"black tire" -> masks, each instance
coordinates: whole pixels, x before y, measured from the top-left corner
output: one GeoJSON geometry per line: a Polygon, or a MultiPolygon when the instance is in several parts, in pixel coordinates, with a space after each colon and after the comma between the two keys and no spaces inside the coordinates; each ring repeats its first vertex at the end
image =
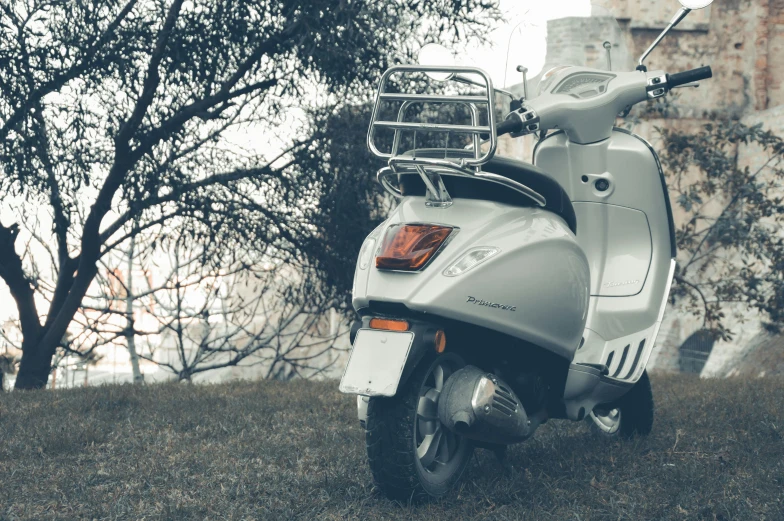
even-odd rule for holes
{"type": "Polygon", "coordinates": [[[614,403],[605,405],[597,406],[588,418],[591,422],[595,432],[604,437],[630,439],[636,436],[647,436],[651,432],[654,419],[654,403],[652,391],[647,371],[644,371],[641,377],[629,391],[614,403]],[[617,411],[619,416],[619,424],[614,430],[608,431],[606,428],[609,423],[602,420],[612,417],[612,411],[617,411]]]}
{"type": "MultiPolygon", "coordinates": [[[[406,501],[442,496],[455,486],[465,469],[473,452],[473,446],[469,440],[448,431],[438,420],[424,420],[431,415],[417,416],[420,399],[431,399],[424,395],[438,387],[434,385],[436,367],[453,372],[465,365],[461,359],[452,353],[424,359],[393,398],[370,398],[368,405],[366,428],[366,445],[370,468],[376,485],[390,499],[406,501]],[[429,434],[438,454],[434,457],[428,452],[426,457],[421,459],[417,453],[417,447],[424,444],[425,428],[440,430],[438,441],[433,441],[436,432],[429,434]],[[442,437],[444,441],[444,448],[440,447],[442,437]],[[438,457],[445,458],[446,462],[439,461],[438,457]],[[432,457],[434,462],[427,465],[432,457]]],[[[442,377],[441,385],[448,378],[448,374],[442,377]]]]}

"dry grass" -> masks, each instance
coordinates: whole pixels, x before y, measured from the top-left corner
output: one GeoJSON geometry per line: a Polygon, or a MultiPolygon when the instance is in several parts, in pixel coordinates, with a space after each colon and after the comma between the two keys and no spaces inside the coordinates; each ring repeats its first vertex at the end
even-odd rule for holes
{"type": "Polygon", "coordinates": [[[386,500],[373,489],[365,460],[363,434],[354,417],[354,399],[336,393],[336,382],[236,383],[215,386],[157,385],[140,388],[124,386],[0,395],[0,519],[420,519],[429,521],[467,519],[635,519],[784,519],[784,379],[702,381],[684,377],[657,377],[653,381],[658,410],[653,435],[626,444],[596,438],[582,425],[554,421],[542,427],[534,439],[509,451],[510,468],[501,467],[490,453],[478,451],[459,490],[439,501],[417,505],[403,505],[386,500]]]}

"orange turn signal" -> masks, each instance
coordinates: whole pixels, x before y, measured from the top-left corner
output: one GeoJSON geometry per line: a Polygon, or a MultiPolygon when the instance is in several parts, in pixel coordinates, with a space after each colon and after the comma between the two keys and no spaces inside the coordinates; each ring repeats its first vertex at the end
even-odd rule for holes
{"type": "Polygon", "coordinates": [[[381,245],[380,252],[376,259],[376,267],[380,269],[415,271],[425,266],[435,255],[444,242],[452,232],[453,228],[445,226],[420,224],[397,224],[388,228],[381,245]]]}
{"type": "Polygon", "coordinates": [[[438,330],[435,335],[434,342],[434,347],[436,352],[440,354],[445,351],[446,343],[446,338],[444,330],[438,330]]]}
{"type": "Polygon", "coordinates": [[[370,327],[374,329],[388,330],[397,331],[406,331],[409,329],[409,325],[407,321],[403,320],[386,319],[378,318],[374,318],[370,320],[370,327]]]}

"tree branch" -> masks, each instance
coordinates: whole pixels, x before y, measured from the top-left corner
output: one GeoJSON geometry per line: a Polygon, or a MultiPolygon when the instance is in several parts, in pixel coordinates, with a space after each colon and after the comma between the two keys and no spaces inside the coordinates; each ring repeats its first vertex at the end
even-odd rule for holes
{"type": "Polygon", "coordinates": [[[0,141],[5,140],[12,129],[22,121],[34,106],[50,93],[58,91],[69,82],[94,68],[100,61],[100,51],[111,38],[121,23],[128,15],[139,0],[130,0],[115,19],[108,25],[106,29],[96,41],[82,53],[82,61],[60,74],[55,75],[52,79],[44,83],[30,93],[26,99],[19,105],[0,127],[0,141]]]}
{"type": "Polygon", "coordinates": [[[19,229],[17,224],[6,227],[0,223],[0,276],[8,286],[17,306],[22,332],[25,339],[36,339],[40,333],[41,325],[34,297],[34,291],[24,271],[21,259],[15,251],[15,243],[19,229]]]}

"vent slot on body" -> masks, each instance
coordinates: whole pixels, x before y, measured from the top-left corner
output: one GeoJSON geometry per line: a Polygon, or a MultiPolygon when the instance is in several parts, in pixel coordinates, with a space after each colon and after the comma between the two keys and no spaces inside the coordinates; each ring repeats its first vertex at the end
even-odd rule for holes
{"type": "Polygon", "coordinates": [[[498,385],[496,388],[493,399],[492,407],[505,415],[510,416],[517,410],[517,403],[510,391],[504,387],[498,385]]]}
{"type": "Polygon", "coordinates": [[[629,371],[623,379],[628,379],[632,377],[636,369],[642,354],[645,343],[645,338],[639,344],[634,360],[629,371]]]}
{"type": "Polygon", "coordinates": [[[612,376],[613,378],[617,378],[623,368],[624,365],[630,348],[630,344],[627,344],[624,348],[619,364],[612,376]]]}

